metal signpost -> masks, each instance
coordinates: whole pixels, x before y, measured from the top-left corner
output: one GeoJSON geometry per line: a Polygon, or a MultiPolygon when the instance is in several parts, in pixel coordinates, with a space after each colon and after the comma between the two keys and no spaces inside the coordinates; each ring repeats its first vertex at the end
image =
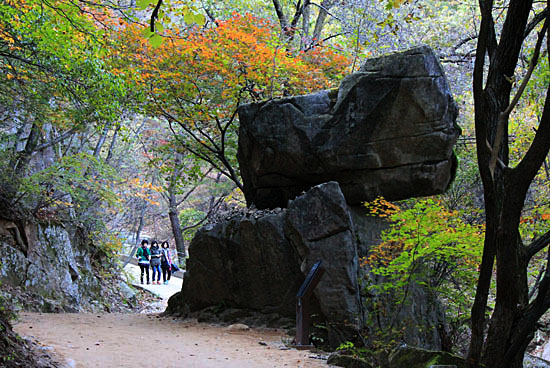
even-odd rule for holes
{"type": "Polygon", "coordinates": [[[319,261],[314,264],[300,288],[296,296],[296,331],[295,346],[297,349],[304,348],[309,348],[313,347],[309,343],[310,315],[310,306],[311,296],[315,287],[316,287],[325,271],[321,266],[322,261],[319,261]]]}

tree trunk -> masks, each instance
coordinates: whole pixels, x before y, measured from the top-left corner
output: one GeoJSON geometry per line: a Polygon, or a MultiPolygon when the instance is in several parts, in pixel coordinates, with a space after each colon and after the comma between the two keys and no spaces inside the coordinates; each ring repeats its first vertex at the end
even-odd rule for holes
{"type": "Polygon", "coordinates": [[[181,265],[185,265],[185,260],[187,256],[180,222],[179,218],[178,203],[175,193],[177,176],[179,171],[176,166],[174,170],[171,182],[168,191],[169,217],[170,221],[177,252],[179,262],[181,265]]]}
{"type": "MultiPolygon", "coordinates": [[[[174,165],[168,189],[168,197],[169,217],[178,257],[179,263],[184,266],[187,255],[180,222],[178,209],[179,203],[176,196],[176,192],[178,180],[180,180],[182,157],[180,153],[176,153],[175,158],[174,165]]],[[[188,193],[189,196],[194,189],[194,188],[188,193]]],[[[187,194],[184,198],[187,198],[187,194]]]]}
{"type": "MultiPolygon", "coordinates": [[[[550,306],[547,282],[539,284],[537,299],[530,304],[528,298],[527,269],[531,254],[522,243],[519,231],[520,218],[527,192],[532,181],[541,167],[550,147],[550,100],[547,96],[541,120],[534,139],[526,154],[515,168],[508,167],[508,119],[517,99],[511,99],[512,85],[510,77],[514,76],[525,34],[528,17],[532,4],[532,0],[511,0],[508,9],[498,45],[496,44],[495,31],[492,16],[493,4],[492,0],[480,0],[482,19],[479,33],[473,84],[475,108],[476,143],[479,170],[483,182],[486,223],[486,231],[483,256],[472,314],[472,334],[468,357],[472,367],[478,367],[480,363],[489,368],[505,367],[516,368],[522,367],[525,350],[533,335],[537,320],[550,306]],[[496,263],[496,301],[485,339],[485,315],[490,284],[495,259],[496,263]],[[489,68],[485,75],[485,56],[489,54],[489,68]]],[[[531,63],[537,63],[534,56],[531,63]]]]}
{"type": "Polygon", "coordinates": [[[524,350],[514,354],[511,360],[506,355],[519,321],[528,303],[527,296],[528,292],[525,256],[518,232],[519,218],[520,211],[512,211],[517,213],[513,216],[505,216],[505,213],[501,213],[503,219],[496,230],[497,252],[496,256],[497,292],[495,308],[489,325],[482,362],[488,367],[522,367],[524,350]],[[517,221],[513,217],[517,217],[517,221]]]}
{"type": "Polygon", "coordinates": [[[321,40],[321,34],[325,24],[326,19],[328,15],[328,10],[333,6],[334,0],[323,0],[321,3],[318,15],[314,29],[312,38],[314,43],[319,43],[321,40]]]}
{"type": "Polygon", "coordinates": [[[304,4],[303,8],[302,23],[302,36],[300,42],[300,49],[303,50],[311,43],[309,32],[309,27],[311,10],[311,6],[310,1],[305,1],[304,4]]]}
{"type": "Polygon", "coordinates": [[[142,201],[143,203],[140,212],[140,216],[138,222],[138,226],[135,233],[134,244],[133,248],[131,249],[130,253],[127,258],[123,264],[123,268],[128,264],[134,255],[135,252],[139,246],[140,242],[141,231],[142,231],[145,224],[145,213],[147,208],[147,204],[143,199],[142,201]]]}
{"type": "Polygon", "coordinates": [[[185,260],[187,256],[183,235],[181,229],[181,225],[179,220],[177,208],[172,207],[172,199],[170,202],[169,216],[173,234],[176,246],[177,253],[180,264],[185,264],[185,260]]]}
{"type": "Polygon", "coordinates": [[[111,123],[106,123],[95,147],[93,155],[94,157],[99,158],[100,153],[103,146],[106,140],[108,133],[110,129],[111,123]]]}
{"type": "Polygon", "coordinates": [[[116,145],[118,134],[121,128],[122,124],[118,124],[113,134],[113,136],[110,144],[105,162],[107,164],[109,164],[111,159],[112,159],[115,145],[116,145]]]}

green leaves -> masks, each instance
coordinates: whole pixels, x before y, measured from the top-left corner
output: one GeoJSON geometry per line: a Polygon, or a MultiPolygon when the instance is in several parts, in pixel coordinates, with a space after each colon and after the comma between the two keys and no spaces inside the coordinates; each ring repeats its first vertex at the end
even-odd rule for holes
{"type": "Polygon", "coordinates": [[[190,25],[195,24],[201,26],[205,24],[206,20],[205,16],[203,14],[192,12],[194,11],[188,11],[184,13],[184,22],[190,25]]]}
{"type": "Polygon", "coordinates": [[[109,166],[104,164],[91,155],[84,153],[66,156],[52,165],[25,178],[21,182],[20,191],[30,197],[41,198],[42,206],[53,207],[76,207],[82,210],[94,205],[97,200],[105,201],[111,205],[116,205],[118,198],[111,189],[111,183],[117,179],[115,171],[109,166]],[[51,193],[48,188],[52,188],[51,193]]]}
{"type": "Polygon", "coordinates": [[[150,6],[156,2],[153,0],[136,0],[136,8],[139,10],[143,10],[150,6]]]}
{"type": "Polygon", "coordinates": [[[148,26],[144,28],[143,28],[141,32],[141,35],[146,38],[148,39],[154,35],[155,33],[151,31],[150,27],[148,26]]]}
{"type": "MultiPolygon", "coordinates": [[[[0,104],[10,106],[11,97],[21,102],[17,109],[26,111],[33,119],[51,123],[58,128],[69,129],[85,122],[91,124],[98,121],[110,121],[121,115],[122,102],[127,96],[124,79],[111,71],[103,59],[108,53],[108,30],[98,28],[93,20],[76,5],[69,2],[55,2],[49,5],[37,0],[29,0],[12,7],[0,6],[0,19],[6,20],[0,38],[9,38],[10,44],[6,45],[6,55],[0,61],[0,104]],[[11,83],[17,81],[18,97],[9,92],[11,83]]],[[[97,9],[89,9],[101,20],[104,15],[97,9]]]]}
{"type": "Polygon", "coordinates": [[[150,43],[153,48],[158,48],[163,42],[164,41],[163,37],[162,37],[155,33],[149,39],[149,41],[150,43]]]}
{"type": "MultiPolygon", "coordinates": [[[[185,24],[190,25],[195,25],[202,27],[206,22],[206,18],[198,8],[192,3],[185,0],[164,0],[160,5],[157,12],[151,15],[154,26],[154,35],[149,26],[143,31],[143,35],[149,42],[153,48],[157,48],[163,43],[162,34],[165,29],[177,29],[179,25],[173,20],[178,19],[182,19],[185,24]]],[[[150,7],[158,6],[158,0],[136,0],[136,8],[139,10],[144,10],[150,7]]]]}
{"type": "MultiPolygon", "coordinates": [[[[450,317],[454,318],[467,313],[471,304],[477,275],[477,268],[480,262],[484,235],[484,227],[470,224],[462,220],[461,212],[449,210],[436,200],[429,198],[421,200],[409,201],[409,208],[395,212],[388,217],[391,225],[382,235],[382,242],[371,250],[367,258],[362,261],[363,267],[369,267],[371,273],[384,278],[384,282],[368,286],[369,290],[376,294],[391,294],[398,300],[402,292],[412,283],[427,287],[449,302],[450,317]]],[[[386,207],[381,213],[387,213],[386,207]]]]}

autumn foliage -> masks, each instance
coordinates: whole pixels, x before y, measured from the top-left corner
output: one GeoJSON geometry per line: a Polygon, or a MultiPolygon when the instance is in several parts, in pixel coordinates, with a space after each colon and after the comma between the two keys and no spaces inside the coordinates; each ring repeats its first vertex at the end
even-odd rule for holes
{"type": "Polygon", "coordinates": [[[287,44],[280,42],[276,26],[269,21],[249,14],[243,15],[235,13],[228,20],[219,20],[213,28],[201,28],[190,26],[177,30],[167,30],[163,32],[163,42],[149,42],[150,30],[134,24],[126,24],[114,41],[120,46],[110,57],[109,64],[114,65],[116,73],[124,74],[126,79],[134,81],[137,90],[144,96],[143,110],[146,115],[162,118],[167,122],[183,150],[207,162],[239,185],[238,171],[236,162],[237,138],[237,108],[243,103],[312,92],[321,89],[333,87],[348,71],[349,60],[326,47],[320,46],[307,52],[291,50],[287,44]]]}
{"type": "Polygon", "coordinates": [[[475,283],[480,260],[484,234],[484,226],[467,223],[462,214],[455,210],[449,210],[439,201],[430,198],[402,204],[401,208],[379,197],[374,201],[365,204],[370,216],[382,218],[389,223],[388,229],[382,233],[381,242],[371,248],[369,254],[361,260],[361,265],[383,281],[368,285],[369,291],[374,295],[390,294],[402,301],[406,299],[407,290],[414,284],[424,285],[441,299],[447,301],[447,316],[451,322],[459,326],[468,313],[473,297],[472,290],[475,283]]]}
{"type": "Polygon", "coordinates": [[[286,49],[286,45],[279,43],[276,28],[270,21],[250,15],[240,15],[235,13],[230,19],[218,22],[216,28],[187,30],[185,35],[168,30],[164,32],[164,42],[154,48],[144,35],[144,29],[135,25],[128,25],[120,36],[121,48],[119,55],[124,57],[119,73],[130,73],[142,86],[147,87],[152,102],[158,107],[173,112],[175,116],[181,117],[183,111],[173,111],[184,108],[188,114],[191,109],[198,113],[206,106],[209,113],[214,113],[221,118],[234,110],[237,101],[272,98],[301,93],[306,93],[333,86],[347,71],[348,59],[335,53],[329,48],[320,47],[307,52],[293,52],[286,49]]]}

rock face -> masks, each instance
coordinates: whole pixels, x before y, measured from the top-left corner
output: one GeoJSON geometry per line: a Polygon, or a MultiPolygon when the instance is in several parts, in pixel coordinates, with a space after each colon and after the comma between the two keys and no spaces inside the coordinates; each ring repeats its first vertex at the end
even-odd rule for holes
{"type": "Polygon", "coordinates": [[[285,237],[283,232],[284,220],[282,216],[273,214],[258,219],[250,218],[236,219],[214,225],[209,225],[198,231],[189,248],[189,258],[182,288],[184,301],[192,311],[215,305],[226,305],[233,307],[251,309],[268,313],[275,312],[285,315],[294,315],[294,296],[304,278],[299,268],[300,264],[298,257],[285,237]]]}
{"type": "Polygon", "coordinates": [[[2,257],[0,261],[0,281],[3,288],[17,289],[16,295],[22,295],[19,301],[25,309],[47,312],[76,312],[84,309],[88,310],[101,309],[98,300],[102,289],[102,285],[94,273],[91,263],[90,249],[86,240],[72,228],[72,232],[61,224],[47,224],[16,222],[0,220],[0,253],[2,257]]]}
{"type": "Polygon", "coordinates": [[[344,341],[356,331],[361,329],[363,325],[362,307],[358,282],[358,273],[359,269],[356,242],[352,221],[344,198],[339,186],[336,182],[329,182],[315,187],[291,202],[288,209],[285,213],[285,235],[296,250],[302,262],[301,267],[302,272],[306,274],[317,261],[322,260],[325,274],[314,291],[318,299],[320,308],[325,318],[331,325],[329,340],[336,341],[344,341]]]}
{"type": "Polygon", "coordinates": [[[361,327],[362,311],[357,281],[358,263],[351,221],[344,198],[336,182],[330,182],[314,188],[291,203],[288,209],[256,219],[251,216],[232,220],[203,228],[197,233],[189,248],[190,257],[183,284],[183,302],[193,311],[214,305],[222,305],[271,313],[275,312],[285,316],[295,316],[295,296],[307,273],[316,261],[322,260],[326,273],[315,290],[316,306],[326,319],[334,323],[330,333],[334,335],[349,334],[361,327]],[[318,226],[320,220],[324,226],[318,226]]]}
{"type": "Polygon", "coordinates": [[[452,181],[456,167],[456,159],[452,150],[460,131],[455,124],[457,110],[438,59],[429,47],[420,47],[405,52],[368,60],[359,71],[345,78],[337,91],[324,91],[314,94],[245,105],[239,108],[240,127],[238,156],[247,202],[259,208],[287,207],[287,202],[314,185],[330,181],[338,181],[348,204],[355,204],[382,196],[389,200],[398,200],[413,197],[442,193],[452,181]]]}
{"type": "MultiPolygon", "coordinates": [[[[337,183],[331,182],[314,187],[290,203],[288,208],[257,218],[253,213],[202,228],[192,241],[189,250],[188,268],[184,278],[182,293],[168,303],[178,309],[192,312],[212,306],[246,309],[268,313],[278,313],[284,316],[295,317],[295,294],[314,263],[322,259],[325,273],[314,292],[314,308],[324,318],[328,331],[328,342],[336,346],[343,341],[352,340],[357,331],[365,329],[369,299],[362,291],[359,282],[364,276],[364,272],[358,264],[358,252],[370,240],[364,239],[361,245],[355,229],[365,232],[367,225],[355,226],[351,212],[337,183]]],[[[423,319],[418,313],[432,310],[433,301],[424,295],[415,300],[414,312],[404,306],[401,317],[415,320],[421,325],[425,322],[432,326],[423,326],[407,336],[408,342],[437,349],[440,341],[432,335],[437,321],[423,319]]]]}

